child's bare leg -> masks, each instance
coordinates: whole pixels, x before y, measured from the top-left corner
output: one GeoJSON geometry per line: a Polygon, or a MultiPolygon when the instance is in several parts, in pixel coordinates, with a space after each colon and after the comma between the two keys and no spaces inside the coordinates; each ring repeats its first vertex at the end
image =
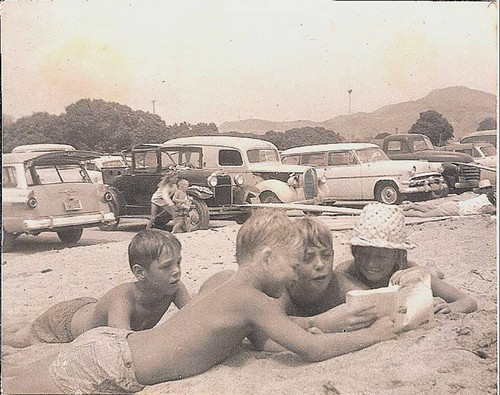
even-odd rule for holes
{"type": "Polygon", "coordinates": [[[174,220],[174,225],[171,233],[173,234],[176,233],[182,233],[184,232],[183,225],[183,218],[181,217],[175,217],[174,220]]]}
{"type": "Polygon", "coordinates": [[[2,344],[17,348],[24,348],[40,342],[34,333],[32,327],[31,323],[20,328],[19,330],[15,331],[4,330],[2,337],[2,344]]]}
{"type": "Polygon", "coordinates": [[[157,215],[160,208],[160,207],[153,203],[151,205],[151,214],[150,218],[146,227],[146,229],[150,229],[153,227],[154,221],[157,215]]]}
{"type": "Polygon", "coordinates": [[[25,366],[19,368],[15,377],[9,377],[2,381],[2,392],[10,394],[39,394],[43,393],[48,394],[58,394],[62,393],[61,391],[50,378],[49,367],[57,355],[56,353],[35,363],[25,366]]]}

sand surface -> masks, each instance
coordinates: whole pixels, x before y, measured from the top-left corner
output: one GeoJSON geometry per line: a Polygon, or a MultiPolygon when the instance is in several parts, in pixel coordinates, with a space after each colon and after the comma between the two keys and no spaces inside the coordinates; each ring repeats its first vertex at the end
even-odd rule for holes
{"type": "MultiPolygon", "coordinates": [[[[297,356],[287,352],[275,354],[253,351],[249,344],[243,344],[238,352],[223,363],[200,375],[179,381],[147,387],[142,393],[155,394],[438,394],[497,394],[497,274],[496,219],[488,216],[476,216],[407,225],[410,240],[418,246],[409,252],[409,259],[429,267],[434,274],[442,273],[446,281],[477,299],[479,307],[476,313],[439,315],[433,327],[423,328],[402,334],[395,340],[384,342],[360,351],[318,363],[306,363],[297,356]]],[[[109,232],[113,240],[106,243],[83,243],[79,246],[54,250],[42,248],[28,254],[27,250],[4,254],[2,258],[2,327],[16,325],[33,319],[56,302],[79,296],[99,296],[117,284],[134,279],[128,268],[127,245],[134,232],[109,232]]],[[[183,281],[191,293],[196,293],[203,282],[213,274],[224,269],[235,269],[234,246],[239,225],[230,223],[221,227],[179,235],[183,248],[183,281]]],[[[11,366],[18,366],[50,355],[65,345],[40,344],[24,349],[2,347],[2,361],[11,366]]],[[[318,217],[333,229],[336,264],[350,258],[348,242],[350,234],[348,218],[318,217]]],[[[172,306],[163,319],[176,312],[172,306]]]]}

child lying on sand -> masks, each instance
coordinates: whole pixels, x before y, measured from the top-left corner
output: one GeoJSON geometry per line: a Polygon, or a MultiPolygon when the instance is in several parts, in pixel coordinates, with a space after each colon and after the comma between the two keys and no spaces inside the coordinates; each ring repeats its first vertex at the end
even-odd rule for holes
{"type": "Polygon", "coordinates": [[[261,210],[248,219],[238,232],[236,250],[238,271],[231,279],[208,292],[201,294],[163,324],[151,329],[139,332],[103,327],[86,332],[62,350],[57,357],[46,361],[35,370],[6,381],[4,389],[10,394],[19,393],[126,393],[141,391],[144,386],[182,378],[201,373],[227,358],[253,329],[259,330],[277,343],[311,361],[319,361],[366,347],[381,341],[395,338],[393,321],[386,317],[377,321],[368,328],[349,333],[311,334],[289,319],[281,310],[276,300],[288,283],[296,278],[294,271],[303,258],[303,242],[297,229],[284,212],[261,210]]]}
{"type": "Polygon", "coordinates": [[[73,341],[79,335],[93,328],[107,326],[137,331],[151,328],[158,323],[172,302],[180,309],[191,299],[185,287],[180,280],[181,245],[177,238],[168,232],[157,230],[145,230],[138,233],[130,242],[128,250],[130,268],[138,281],[119,285],[110,290],[99,300],[90,297],[78,298],[56,304],[40,316],[32,323],[15,332],[4,331],[2,344],[17,347],[27,347],[36,343],[64,343],[73,341]]]}
{"type": "MultiPolygon", "coordinates": [[[[400,207],[376,203],[365,206],[354,229],[354,236],[350,241],[354,261],[348,261],[337,266],[335,270],[344,273],[350,274],[363,284],[363,289],[371,289],[383,287],[387,287],[391,278],[396,271],[402,271],[393,277],[393,283],[397,284],[404,282],[405,274],[405,269],[410,271],[425,270],[414,263],[407,260],[407,250],[414,247],[406,240],[404,216],[400,207]]],[[[431,285],[434,298],[434,311],[442,313],[454,312],[469,313],[477,310],[477,302],[454,287],[431,275],[431,285]]],[[[410,272],[407,277],[411,277],[410,272]]]]}

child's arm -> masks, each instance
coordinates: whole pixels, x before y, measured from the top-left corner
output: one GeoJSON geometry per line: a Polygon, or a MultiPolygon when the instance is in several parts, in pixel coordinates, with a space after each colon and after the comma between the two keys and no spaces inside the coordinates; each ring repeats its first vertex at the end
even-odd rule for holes
{"type": "Polygon", "coordinates": [[[186,305],[191,299],[191,297],[182,281],[180,281],[178,285],[178,289],[175,296],[174,301],[174,303],[178,309],[180,309],[186,305]]]}
{"type": "Polygon", "coordinates": [[[179,190],[177,190],[174,194],[172,198],[172,201],[177,204],[181,204],[185,201],[186,197],[186,195],[183,191],[179,190]]]}
{"type": "Polygon", "coordinates": [[[434,298],[434,313],[447,313],[451,312],[466,313],[474,312],[477,308],[477,301],[471,297],[463,293],[451,285],[431,275],[431,285],[434,298]]]}
{"type": "Polygon", "coordinates": [[[110,302],[108,310],[108,321],[107,325],[111,327],[131,330],[131,323],[132,311],[133,309],[132,304],[128,298],[123,297],[121,298],[115,298],[110,302]]]}
{"type": "Polygon", "coordinates": [[[381,341],[395,338],[394,323],[387,317],[376,321],[371,327],[352,332],[341,333],[311,334],[289,319],[270,298],[260,294],[257,300],[250,301],[247,304],[251,322],[268,337],[284,347],[311,361],[320,361],[367,347],[381,341]]]}

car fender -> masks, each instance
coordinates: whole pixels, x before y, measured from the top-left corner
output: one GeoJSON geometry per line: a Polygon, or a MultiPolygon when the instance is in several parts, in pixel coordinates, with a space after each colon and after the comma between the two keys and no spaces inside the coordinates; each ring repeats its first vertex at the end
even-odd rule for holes
{"type": "Polygon", "coordinates": [[[260,192],[268,191],[272,192],[279,198],[281,202],[286,203],[298,200],[297,199],[297,191],[292,188],[287,184],[281,181],[277,180],[268,179],[256,185],[260,192]]]}
{"type": "Polygon", "coordinates": [[[205,200],[210,198],[213,196],[213,192],[207,187],[195,185],[192,185],[188,187],[187,192],[188,195],[196,197],[200,199],[205,200]]]}

